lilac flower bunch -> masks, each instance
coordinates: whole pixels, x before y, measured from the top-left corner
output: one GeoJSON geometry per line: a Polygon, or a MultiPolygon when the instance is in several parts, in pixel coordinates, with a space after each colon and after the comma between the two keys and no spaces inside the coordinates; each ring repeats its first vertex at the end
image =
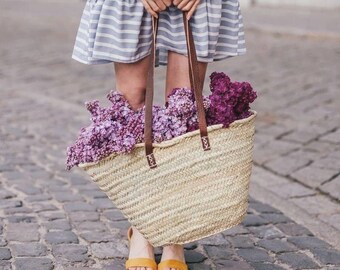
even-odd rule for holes
{"type": "MultiPolygon", "coordinates": [[[[78,138],[74,144],[67,148],[67,159],[66,164],[68,170],[81,163],[92,162],[96,162],[108,156],[113,153],[120,154],[129,153],[133,150],[135,145],[144,141],[144,132],[145,106],[135,111],[130,105],[123,95],[117,91],[113,90],[106,96],[112,103],[110,107],[104,108],[100,106],[97,100],[85,103],[87,109],[90,113],[92,123],[87,127],[81,129],[78,138]]],[[[213,72],[210,76],[211,81],[210,84],[211,95],[202,97],[208,125],[223,124],[223,127],[228,127],[234,120],[245,118],[251,114],[249,104],[255,100],[256,93],[248,82],[231,82],[229,77],[222,72],[213,72]]],[[[174,88],[168,97],[168,100],[164,106],[153,105],[153,113],[152,126],[153,142],[159,143],[173,138],[194,130],[198,129],[198,118],[195,98],[192,90],[188,88],[174,88]]]]}
{"type": "Polygon", "coordinates": [[[256,99],[257,95],[250,84],[247,82],[232,82],[228,76],[222,72],[213,72],[210,76],[211,81],[210,86],[211,93],[209,96],[210,104],[209,109],[207,115],[207,119],[208,125],[219,124],[223,124],[223,127],[227,127],[236,120],[246,118],[251,115],[250,108],[249,104],[253,102],[256,99]]]}

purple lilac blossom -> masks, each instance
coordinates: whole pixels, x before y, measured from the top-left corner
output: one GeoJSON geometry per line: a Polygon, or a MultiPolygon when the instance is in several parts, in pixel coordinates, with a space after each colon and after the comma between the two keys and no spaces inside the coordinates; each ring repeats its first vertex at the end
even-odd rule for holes
{"type": "MultiPolygon", "coordinates": [[[[98,100],[85,103],[87,109],[91,115],[91,125],[80,130],[78,137],[75,143],[67,148],[67,159],[66,164],[68,170],[81,163],[96,162],[114,153],[119,154],[130,153],[134,148],[136,143],[142,143],[144,140],[145,106],[134,111],[124,96],[116,90],[112,90],[107,96],[111,103],[111,107],[105,108],[101,107],[98,100]]],[[[230,78],[223,72],[213,72],[210,76],[210,85],[211,95],[202,97],[208,126],[216,124],[222,124],[226,129],[234,120],[245,118],[251,115],[249,104],[253,102],[257,96],[248,82],[231,82],[230,78]]],[[[153,117],[152,122],[152,141],[159,143],[198,129],[198,119],[196,103],[193,91],[188,88],[174,88],[169,95],[165,106],[153,105],[152,112],[153,117]]]]}

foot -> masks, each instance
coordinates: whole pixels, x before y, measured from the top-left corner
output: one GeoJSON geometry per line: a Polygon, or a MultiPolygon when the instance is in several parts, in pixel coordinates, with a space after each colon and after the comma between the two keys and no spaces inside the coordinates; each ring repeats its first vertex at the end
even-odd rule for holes
{"type": "MultiPolygon", "coordinates": [[[[177,245],[168,245],[163,247],[163,251],[161,259],[161,262],[167,260],[176,260],[181,261],[185,263],[184,250],[183,246],[181,245],[177,245]]],[[[179,270],[176,268],[164,268],[164,270],[179,270]]]]}
{"type": "MultiPolygon", "coordinates": [[[[154,254],[154,249],[153,247],[143,236],[133,225],[132,227],[133,231],[130,242],[129,259],[132,258],[148,258],[155,259],[154,254]]],[[[148,267],[131,267],[127,269],[130,270],[153,270],[152,268],[148,267]]]]}

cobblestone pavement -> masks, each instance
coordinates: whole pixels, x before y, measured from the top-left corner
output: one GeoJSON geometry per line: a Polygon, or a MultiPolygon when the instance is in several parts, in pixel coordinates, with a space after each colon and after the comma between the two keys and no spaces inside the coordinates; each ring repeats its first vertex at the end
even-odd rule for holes
{"type": "MultiPolygon", "coordinates": [[[[30,270],[59,269],[122,269],[128,252],[125,234],[129,224],[99,189],[79,170],[64,172],[65,149],[75,138],[80,127],[89,124],[88,116],[83,106],[85,100],[103,97],[113,86],[112,66],[88,67],[72,61],[70,57],[74,37],[83,3],[74,1],[31,1],[5,0],[0,2],[0,9],[5,11],[0,18],[2,40],[0,44],[0,83],[1,87],[0,114],[0,269],[30,270]]],[[[339,209],[340,193],[340,146],[339,59],[340,51],[338,42],[332,40],[274,35],[253,30],[247,33],[248,55],[226,61],[215,63],[209,67],[208,74],[214,70],[226,71],[234,79],[251,81],[259,92],[259,98],[255,107],[259,113],[257,125],[254,174],[252,180],[260,191],[253,193],[247,217],[242,225],[209,238],[186,245],[185,255],[191,269],[271,269],[340,269],[340,252],[289,217],[295,207],[307,213],[319,227],[332,228],[335,247],[339,236],[340,213],[339,209]],[[262,191],[273,195],[283,203],[290,202],[293,208],[280,210],[259,201],[257,195],[266,201],[262,191]]],[[[162,66],[156,73],[156,89],[163,89],[165,70],[162,66]]],[[[163,101],[162,90],[156,96],[157,104],[163,101]]],[[[158,260],[161,250],[157,248],[158,260]]]]}

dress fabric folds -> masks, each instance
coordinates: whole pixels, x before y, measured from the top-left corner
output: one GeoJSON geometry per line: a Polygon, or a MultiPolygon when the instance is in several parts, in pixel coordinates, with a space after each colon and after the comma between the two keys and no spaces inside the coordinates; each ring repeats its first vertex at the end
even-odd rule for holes
{"type": "MultiPolygon", "coordinates": [[[[84,64],[102,64],[114,62],[131,63],[142,59],[151,53],[152,31],[152,18],[145,8],[140,0],[88,0],[83,11],[74,46],[72,58],[84,64]]],[[[238,0],[201,0],[195,12],[190,20],[198,61],[205,62],[218,61],[230,57],[244,54],[246,50],[242,16],[238,0]]],[[[172,5],[159,13],[159,22],[156,43],[156,67],[160,65],[167,65],[168,50],[187,55],[187,51],[182,12],[177,6],[172,5]]]]}

